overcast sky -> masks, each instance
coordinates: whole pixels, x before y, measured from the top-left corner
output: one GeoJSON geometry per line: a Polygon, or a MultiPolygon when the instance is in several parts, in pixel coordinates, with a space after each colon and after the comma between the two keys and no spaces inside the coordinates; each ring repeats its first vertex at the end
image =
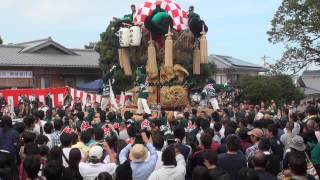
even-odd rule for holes
{"type": "MultiPolygon", "coordinates": [[[[100,33],[104,31],[109,21],[113,17],[120,17],[130,12],[130,4],[140,4],[143,0],[0,0],[0,34],[5,43],[14,43],[44,38],[51,36],[56,41],[69,48],[81,48],[90,41],[98,41],[100,33]]],[[[274,45],[268,42],[266,33],[270,28],[270,22],[274,14],[282,0],[243,0],[239,1],[235,0],[176,0],[183,8],[187,10],[189,5],[194,5],[196,11],[206,22],[209,27],[208,40],[209,38],[209,52],[213,54],[228,55],[254,63],[262,65],[262,56],[266,56],[271,57],[267,60],[271,62],[280,56],[283,49],[281,45],[274,45]]]]}

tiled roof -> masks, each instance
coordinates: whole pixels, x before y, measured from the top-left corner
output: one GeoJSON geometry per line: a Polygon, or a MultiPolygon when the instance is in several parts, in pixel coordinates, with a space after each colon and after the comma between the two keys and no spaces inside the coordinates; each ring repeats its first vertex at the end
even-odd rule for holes
{"type": "Polygon", "coordinates": [[[305,87],[309,88],[316,91],[320,91],[320,70],[316,70],[314,71],[304,71],[302,75],[301,76],[301,80],[302,78],[304,85],[305,83],[305,87]]]}
{"type": "Polygon", "coordinates": [[[302,75],[303,76],[320,76],[320,70],[307,70],[303,72],[302,75]]]}
{"type": "Polygon", "coordinates": [[[74,67],[95,68],[99,68],[99,54],[93,50],[68,49],[54,41],[50,38],[44,39],[22,43],[15,44],[11,45],[0,45],[0,66],[28,66],[57,67],[74,67]],[[38,51],[43,48],[52,48],[59,53],[39,53],[38,51]]]}
{"type": "Polygon", "coordinates": [[[215,55],[210,55],[209,57],[209,61],[215,63],[217,67],[218,70],[230,69],[231,70],[247,70],[259,72],[266,72],[267,70],[267,69],[261,66],[251,63],[235,58],[229,56],[215,55]]]}

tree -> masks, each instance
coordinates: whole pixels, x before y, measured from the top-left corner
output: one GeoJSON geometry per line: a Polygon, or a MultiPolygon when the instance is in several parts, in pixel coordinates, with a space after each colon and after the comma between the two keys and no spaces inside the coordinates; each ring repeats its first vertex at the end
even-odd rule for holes
{"type": "Polygon", "coordinates": [[[246,76],[241,78],[239,82],[239,86],[241,90],[243,100],[247,100],[251,103],[258,104],[262,101],[267,101],[274,100],[280,103],[289,102],[287,101],[295,100],[297,101],[303,98],[302,92],[294,85],[292,80],[290,76],[286,75],[276,75],[272,76],[246,76]]]}
{"type": "Polygon", "coordinates": [[[290,70],[295,74],[308,65],[312,63],[320,63],[320,0],[283,0],[282,4],[278,9],[271,23],[272,27],[270,31],[266,32],[269,36],[269,41],[275,44],[280,42],[284,43],[285,47],[285,51],[280,59],[274,64],[270,65],[270,68],[273,73],[285,72],[290,70]]]}
{"type": "Polygon", "coordinates": [[[3,44],[3,41],[0,35],[0,45],[3,44]]]}

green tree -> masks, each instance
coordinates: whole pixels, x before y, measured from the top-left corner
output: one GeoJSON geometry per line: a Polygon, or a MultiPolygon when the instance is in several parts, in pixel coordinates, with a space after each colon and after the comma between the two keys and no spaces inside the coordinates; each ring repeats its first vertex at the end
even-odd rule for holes
{"type": "Polygon", "coordinates": [[[3,41],[0,35],[0,45],[3,44],[3,41]]]}
{"type": "Polygon", "coordinates": [[[245,76],[241,78],[239,82],[239,86],[241,90],[243,100],[247,100],[252,103],[257,104],[261,102],[262,100],[265,101],[275,100],[279,103],[287,102],[293,100],[299,100],[303,98],[302,92],[294,85],[292,80],[290,76],[286,75],[276,75],[272,76],[245,76]]]}
{"type": "Polygon", "coordinates": [[[272,28],[267,33],[269,36],[269,41],[275,44],[278,43],[283,43],[285,46],[285,51],[280,59],[274,64],[270,65],[270,68],[273,73],[288,71],[292,71],[294,73],[298,72],[309,64],[314,63],[320,63],[320,0],[283,0],[281,5],[278,9],[274,16],[273,20],[271,22],[272,28]]]}

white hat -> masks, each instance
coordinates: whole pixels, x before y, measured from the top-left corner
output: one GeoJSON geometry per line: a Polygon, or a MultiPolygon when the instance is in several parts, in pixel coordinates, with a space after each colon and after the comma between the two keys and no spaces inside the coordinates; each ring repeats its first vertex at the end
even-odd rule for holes
{"type": "Polygon", "coordinates": [[[89,151],[89,157],[93,159],[101,159],[103,154],[103,148],[100,146],[94,146],[90,148],[89,151]]]}

